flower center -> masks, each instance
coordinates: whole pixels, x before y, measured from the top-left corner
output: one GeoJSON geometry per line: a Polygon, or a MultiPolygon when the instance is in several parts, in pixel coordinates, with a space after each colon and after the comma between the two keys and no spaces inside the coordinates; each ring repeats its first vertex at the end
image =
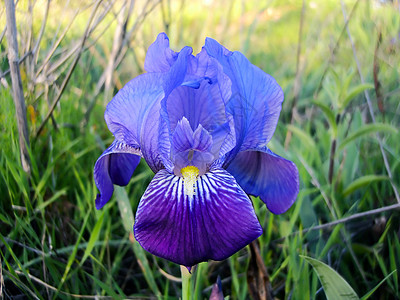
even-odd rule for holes
{"type": "Polygon", "coordinates": [[[190,196],[190,197],[195,195],[195,185],[199,174],[199,170],[197,167],[193,166],[188,166],[181,169],[181,173],[183,177],[184,183],[184,194],[190,196]]]}

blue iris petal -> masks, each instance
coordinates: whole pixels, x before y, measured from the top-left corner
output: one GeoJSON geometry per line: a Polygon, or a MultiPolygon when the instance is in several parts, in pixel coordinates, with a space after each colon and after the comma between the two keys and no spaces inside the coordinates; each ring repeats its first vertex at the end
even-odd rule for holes
{"type": "Polygon", "coordinates": [[[184,116],[178,123],[172,137],[172,144],[173,150],[172,157],[174,165],[174,173],[179,175],[181,169],[187,166],[194,166],[198,168],[201,174],[204,174],[214,160],[214,156],[211,152],[213,143],[212,137],[207,130],[204,129],[200,123],[194,132],[187,119],[184,116]]]}
{"type": "Polygon", "coordinates": [[[162,167],[158,153],[158,144],[156,139],[152,139],[147,137],[158,135],[158,131],[160,103],[165,93],[162,88],[163,78],[162,74],[152,73],[147,73],[139,76],[129,82],[121,89],[107,106],[105,114],[105,119],[110,130],[118,140],[130,145],[138,145],[140,148],[144,157],[152,170],[156,172],[162,167]]]}
{"type": "Polygon", "coordinates": [[[295,200],[299,190],[299,175],[298,170],[295,164],[277,155],[265,147],[256,151],[245,151],[238,154],[227,169],[235,178],[246,193],[260,197],[266,204],[269,210],[277,215],[285,212],[291,207],[295,200]]]}
{"type": "Polygon", "coordinates": [[[115,140],[104,152],[97,161],[94,168],[94,176],[95,182],[100,191],[96,198],[96,208],[99,209],[103,207],[110,199],[114,190],[113,183],[122,186],[127,185],[133,173],[140,161],[141,154],[140,149],[130,146],[122,142],[115,140]]]}
{"type": "MultiPolygon", "coordinates": [[[[234,130],[232,118],[226,112],[225,102],[230,94],[221,88],[228,84],[221,79],[221,84],[216,79],[215,83],[210,84],[208,79],[203,79],[198,89],[185,86],[180,86],[176,88],[166,97],[162,100],[162,110],[163,122],[168,129],[172,143],[174,133],[179,122],[184,118],[188,121],[193,132],[200,126],[206,130],[211,135],[213,142],[210,152],[214,160],[219,158],[234,147],[234,142],[231,138],[235,135],[230,131],[234,130]]],[[[168,150],[162,154],[164,163],[169,166],[168,159],[172,154],[168,150]]],[[[165,127],[160,127],[161,134],[165,132],[165,127]]],[[[164,149],[168,148],[164,141],[164,149]]],[[[174,148],[174,144],[170,144],[169,147],[174,148]]]]}
{"type": "Polygon", "coordinates": [[[177,152],[181,152],[189,150],[194,150],[204,152],[209,150],[212,144],[212,136],[199,124],[195,131],[191,128],[188,120],[184,117],[178,122],[178,124],[172,138],[173,143],[172,144],[174,148],[177,152]]]}
{"type": "Polygon", "coordinates": [[[229,77],[232,83],[232,96],[227,105],[227,110],[234,118],[236,132],[237,144],[234,150],[227,159],[225,166],[227,166],[237,153],[245,150],[259,147],[267,144],[271,138],[275,130],[281,109],[281,104],[284,98],[282,89],[276,82],[274,78],[264,72],[249,62],[246,57],[239,52],[230,52],[213,39],[207,38],[205,48],[210,56],[214,58],[222,65],[224,73],[229,77]]]}
{"type": "Polygon", "coordinates": [[[169,39],[165,33],[160,33],[157,37],[156,41],[150,46],[147,52],[144,64],[144,67],[147,72],[167,72],[176,60],[178,54],[169,48],[169,39]]]}

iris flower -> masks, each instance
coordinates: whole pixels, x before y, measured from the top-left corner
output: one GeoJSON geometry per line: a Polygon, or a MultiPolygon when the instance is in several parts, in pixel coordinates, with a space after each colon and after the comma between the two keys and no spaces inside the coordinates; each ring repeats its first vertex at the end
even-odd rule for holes
{"type": "Polygon", "coordinates": [[[253,65],[239,52],[231,52],[211,38],[207,38],[201,52],[193,57],[191,47],[185,47],[178,53],[170,49],[168,37],[162,32],[148,50],[144,65],[146,73],[136,77],[125,85],[106,107],[105,120],[115,139],[99,158],[94,167],[95,182],[100,192],[96,199],[96,208],[100,210],[110,199],[114,189],[113,185],[127,185],[142,157],[155,174],[139,203],[134,224],[134,236],[142,247],[150,253],[188,267],[207,260],[224,260],[260,236],[263,233],[248,195],[259,196],[272,213],[279,214],[288,210],[295,200],[299,189],[298,171],[295,164],[273,153],[267,146],[276,128],[284,96],[281,88],[272,77],[253,65]]]}

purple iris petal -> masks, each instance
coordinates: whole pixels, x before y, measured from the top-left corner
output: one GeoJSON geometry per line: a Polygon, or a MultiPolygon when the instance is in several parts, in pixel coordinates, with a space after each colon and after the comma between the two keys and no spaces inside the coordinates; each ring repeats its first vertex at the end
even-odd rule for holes
{"type": "Polygon", "coordinates": [[[157,173],[148,187],[140,201],[134,226],[135,237],[144,249],[156,255],[189,267],[207,259],[220,260],[225,259],[261,235],[262,229],[255,214],[250,200],[231,175],[222,169],[215,169],[198,178],[196,185],[196,194],[192,197],[184,196],[183,178],[169,174],[166,170],[162,170],[157,173]]]}
{"type": "Polygon", "coordinates": [[[298,170],[295,164],[277,155],[265,147],[262,151],[244,151],[239,153],[232,162],[227,169],[235,178],[244,191],[249,194],[260,197],[266,204],[269,210],[277,215],[285,212],[291,207],[295,200],[299,190],[299,177],[298,170]]]}
{"type": "Polygon", "coordinates": [[[239,52],[230,52],[213,39],[207,38],[205,46],[207,53],[221,64],[225,73],[230,79],[232,83],[232,96],[227,105],[227,112],[233,116],[235,123],[237,145],[231,156],[227,159],[226,166],[236,153],[249,149],[256,148],[267,144],[273,135],[279,116],[281,108],[281,104],[284,98],[282,90],[273,77],[267,74],[249,62],[246,57],[239,52]]]}
{"type": "Polygon", "coordinates": [[[159,150],[159,142],[157,138],[159,133],[161,100],[184,81],[188,58],[191,54],[191,48],[185,47],[179,54],[176,62],[167,73],[149,73],[141,75],[130,81],[121,89],[107,106],[105,114],[105,119],[110,130],[118,140],[122,141],[130,145],[139,145],[145,159],[151,169],[155,172],[163,168],[159,150]]]}
{"type": "Polygon", "coordinates": [[[117,139],[129,145],[138,145],[140,148],[144,157],[151,168],[155,172],[162,168],[158,152],[158,144],[156,139],[149,137],[158,135],[159,113],[160,103],[164,95],[162,86],[163,82],[163,75],[152,73],[147,73],[139,76],[129,82],[121,89],[107,106],[105,114],[105,119],[109,129],[117,139]]]}
{"type": "Polygon", "coordinates": [[[200,87],[197,89],[185,86],[181,86],[173,90],[169,96],[163,102],[163,108],[166,118],[170,125],[170,130],[174,131],[177,124],[183,117],[187,118],[193,130],[195,130],[200,123],[208,132],[226,121],[224,99],[221,98],[219,88],[217,84],[209,84],[207,80],[202,80],[200,87]]]}
{"type": "Polygon", "coordinates": [[[204,174],[214,159],[214,155],[210,152],[213,141],[212,136],[199,124],[196,130],[193,131],[187,119],[184,116],[178,123],[172,137],[172,145],[174,150],[172,157],[174,164],[174,172],[176,175],[180,175],[180,170],[189,165],[195,166],[200,170],[200,174],[204,174]]]}
{"type": "MultiPolygon", "coordinates": [[[[206,131],[199,131],[204,135],[197,143],[204,138],[208,138],[208,133],[212,138],[213,142],[209,151],[213,160],[217,159],[232,149],[235,145],[235,141],[232,140],[236,134],[231,132],[234,128],[232,118],[226,114],[225,100],[222,95],[226,96],[230,93],[221,92],[221,87],[218,82],[210,83],[206,79],[202,80],[199,89],[194,89],[189,87],[181,86],[173,90],[170,95],[162,101],[162,109],[163,121],[168,128],[171,136],[172,143],[174,143],[174,136],[182,136],[174,133],[177,129],[179,132],[178,123],[184,118],[188,120],[192,131],[196,131],[200,126],[206,131]],[[207,131],[207,135],[203,134],[207,131]]],[[[168,165],[167,159],[171,156],[168,150],[164,152],[163,162],[168,165]]],[[[198,160],[203,160],[205,164],[209,164],[209,154],[206,159],[202,155],[198,160]]],[[[175,139],[179,145],[175,146],[171,143],[170,148],[179,148],[180,141],[175,139]]],[[[161,134],[165,134],[165,127],[160,127],[161,134]]],[[[196,145],[192,149],[196,150],[196,145]]],[[[165,144],[165,148],[169,148],[165,144]]]]}
{"type": "Polygon", "coordinates": [[[108,149],[106,149],[96,162],[94,169],[94,176],[95,182],[100,192],[96,198],[96,208],[99,209],[103,207],[110,199],[114,190],[113,183],[122,186],[127,185],[133,173],[140,161],[141,154],[140,149],[130,146],[122,142],[115,140],[108,149]]]}
{"type": "Polygon", "coordinates": [[[208,151],[212,144],[212,138],[210,134],[203,128],[200,123],[194,132],[192,128],[191,128],[188,120],[184,116],[178,123],[172,137],[173,145],[177,152],[182,152],[187,150],[191,150],[191,149],[204,152],[204,151],[208,151]]]}
{"type": "Polygon", "coordinates": [[[186,46],[180,51],[176,60],[169,70],[164,76],[164,81],[163,86],[166,98],[176,88],[182,85],[192,86],[195,85],[195,88],[197,88],[198,84],[194,84],[193,82],[199,79],[187,73],[189,62],[192,57],[192,48],[186,46]]]}
{"type": "Polygon", "coordinates": [[[176,60],[178,54],[169,48],[169,39],[165,33],[160,33],[157,37],[156,41],[149,47],[145,58],[144,67],[147,72],[167,72],[176,60]]]}

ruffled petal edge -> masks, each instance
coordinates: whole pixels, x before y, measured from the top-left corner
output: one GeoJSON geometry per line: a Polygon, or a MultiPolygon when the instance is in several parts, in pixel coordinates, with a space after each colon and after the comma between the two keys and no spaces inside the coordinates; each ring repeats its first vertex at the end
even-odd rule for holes
{"type": "Polygon", "coordinates": [[[97,209],[101,209],[110,199],[114,190],[114,184],[122,186],[127,185],[134,171],[139,163],[142,154],[139,148],[133,147],[117,140],[114,141],[103,153],[96,162],[94,168],[94,177],[95,183],[100,192],[96,197],[95,204],[97,209]]]}

